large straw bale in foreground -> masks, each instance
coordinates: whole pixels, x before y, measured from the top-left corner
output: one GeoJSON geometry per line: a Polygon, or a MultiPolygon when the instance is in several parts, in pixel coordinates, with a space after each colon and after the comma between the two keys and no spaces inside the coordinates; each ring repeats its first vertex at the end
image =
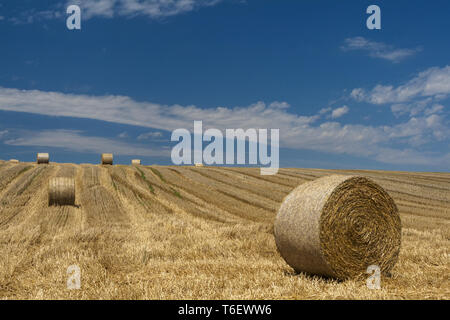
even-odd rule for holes
{"type": "Polygon", "coordinates": [[[101,159],[102,166],[103,165],[112,165],[113,163],[113,154],[109,153],[103,153],[101,159]]]}
{"type": "Polygon", "coordinates": [[[49,162],[49,153],[38,153],[37,156],[37,164],[48,164],[49,162]]]}
{"type": "Polygon", "coordinates": [[[353,278],[365,273],[368,266],[373,265],[379,266],[383,274],[387,274],[394,266],[398,259],[401,241],[401,223],[397,208],[393,200],[383,188],[365,177],[353,176],[332,175],[302,184],[292,191],[284,200],[278,212],[275,223],[274,230],[276,243],[279,251],[288,264],[298,272],[303,272],[344,279],[353,278]]]}
{"type": "Polygon", "coordinates": [[[75,182],[73,178],[58,177],[50,179],[49,184],[48,194],[49,198],[49,205],[75,205],[75,182]]]}

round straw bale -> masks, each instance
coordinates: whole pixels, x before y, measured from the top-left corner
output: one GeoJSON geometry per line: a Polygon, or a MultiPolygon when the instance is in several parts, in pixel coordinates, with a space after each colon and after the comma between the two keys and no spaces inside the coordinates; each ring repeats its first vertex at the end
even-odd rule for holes
{"type": "Polygon", "coordinates": [[[19,160],[15,159],[10,159],[9,162],[14,163],[19,163],[19,160]]]}
{"type": "Polygon", "coordinates": [[[202,167],[205,165],[202,163],[195,163],[195,167],[202,167]]]}
{"type": "Polygon", "coordinates": [[[383,274],[388,274],[398,260],[401,241],[401,222],[396,204],[384,189],[369,179],[359,176],[330,175],[302,184],[292,191],[284,200],[279,210],[275,221],[274,232],[277,248],[286,262],[298,272],[303,272],[342,279],[354,278],[365,274],[369,265],[377,265],[383,274]]]}
{"type": "Polygon", "coordinates": [[[56,205],[75,205],[75,182],[73,178],[57,177],[50,179],[49,184],[48,194],[49,198],[49,206],[56,205]]]}
{"type": "Polygon", "coordinates": [[[102,155],[101,162],[102,160],[102,165],[112,165],[113,163],[113,154],[109,153],[103,153],[102,155]]]}
{"type": "Polygon", "coordinates": [[[48,164],[49,162],[49,154],[47,153],[38,153],[37,156],[37,164],[48,164]]]}
{"type": "Polygon", "coordinates": [[[133,159],[131,162],[132,165],[141,165],[141,160],[137,159],[133,159]]]}

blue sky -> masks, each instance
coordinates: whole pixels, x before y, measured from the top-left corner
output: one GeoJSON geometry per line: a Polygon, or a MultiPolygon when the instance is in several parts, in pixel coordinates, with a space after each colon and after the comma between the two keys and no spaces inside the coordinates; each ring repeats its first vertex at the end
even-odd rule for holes
{"type": "Polygon", "coordinates": [[[177,128],[193,129],[193,120],[203,120],[205,128],[280,128],[280,164],[292,167],[352,168],[398,170],[447,171],[450,167],[450,43],[447,39],[450,31],[450,2],[442,0],[428,1],[384,1],[198,0],[121,0],[47,1],[16,0],[0,4],[0,159],[16,158],[22,161],[33,161],[36,152],[51,152],[52,160],[64,162],[98,162],[100,152],[114,151],[118,163],[128,163],[131,158],[140,157],[144,163],[170,164],[171,131],[177,128]],[[70,4],[79,4],[82,10],[82,30],[67,30],[65,9],[70,4]],[[365,9],[373,3],[381,7],[382,30],[367,30],[365,9]]]}

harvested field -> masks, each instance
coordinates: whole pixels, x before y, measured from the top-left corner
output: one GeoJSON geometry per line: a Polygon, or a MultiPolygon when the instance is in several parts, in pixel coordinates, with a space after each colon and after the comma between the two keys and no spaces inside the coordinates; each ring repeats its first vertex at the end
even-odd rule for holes
{"type": "Polygon", "coordinates": [[[0,162],[0,298],[5,299],[333,299],[337,298],[364,299],[426,299],[431,298],[450,299],[450,173],[419,173],[345,170],[281,169],[276,176],[259,176],[259,169],[247,168],[76,165],[68,164],[51,164],[44,166],[28,163],[0,162]],[[295,273],[284,261],[277,251],[273,234],[273,224],[276,213],[284,197],[299,184],[334,173],[366,175],[387,190],[397,203],[403,224],[401,249],[399,260],[390,277],[382,277],[381,290],[368,290],[365,280],[339,281],[295,273]],[[48,207],[47,184],[49,179],[56,176],[76,179],[76,206],[48,207]],[[81,290],[67,290],[67,267],[78,264],[81,271],[81,290]]]}

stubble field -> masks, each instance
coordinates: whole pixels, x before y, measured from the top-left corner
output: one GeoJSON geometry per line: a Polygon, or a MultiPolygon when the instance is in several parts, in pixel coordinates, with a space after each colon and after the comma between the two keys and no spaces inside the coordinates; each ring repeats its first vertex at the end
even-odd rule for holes
{"type": "Polygon", "coordinates": [[[366,171],[341,171],[310,169],[280,169],[276,176],[259,176],[259,169],[250,168],[111,166],[60,164],[40,165],[0,161],[0,299],[336,299],[403,299],[450,298],[450,173],[421,173],[366,171]],[[373,179],[388,191],[399,207],[403,228],[400,258],[390,277],[382,277],[381,290],[368,290],[364,279],[341,282],[335,280],[294,273],[277,252],[273,234],[273,222],[278,208],[285,196],[299,184],[333,173],[363,175],[373,179]],[[74,177],[76,182],[76,206],[48,207],[47,186],[50,177],[74,177]],[[81,271],[81,290],[67,290],[67,267],[78,264],[81,271]]]}

